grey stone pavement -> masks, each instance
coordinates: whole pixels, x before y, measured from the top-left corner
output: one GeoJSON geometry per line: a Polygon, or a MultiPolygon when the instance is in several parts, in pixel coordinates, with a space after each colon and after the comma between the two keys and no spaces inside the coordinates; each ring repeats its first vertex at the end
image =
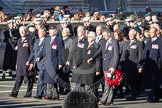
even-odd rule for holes
{"type": "MultiPolygon", "coordinates": [[[[22,86],[19,93],[18,98],[13,98],[8,96],[8,95],[11,91],[14,84],[14,80],[11,79],[11,77],[7,77],[7,79],[3,80],[1,78],[1,74],[0,77],[0,108],[62,108],[62,104],[65,97],[65,95],[63,96],[62,94],[60,100],[54,100],[36,99],[32,97],[30,98],[25,98],[23,97],[26,90],[26,86],[24,83],[22,86]]],[[[114,105],[109,106],[105,106],[99,105],[99,108],[162,108],[162,98],[159,103],[147,103],[146,101],[146,97],[144,96],[140,96],[139,95],[138,100],[134,101],[126,101],[126,99],[125,98],[119,99],[115,99],[114,105]]],[[[33,92],[33,96],[35,96],[36,90],[36,83],[34,86],[33,92]]]]}

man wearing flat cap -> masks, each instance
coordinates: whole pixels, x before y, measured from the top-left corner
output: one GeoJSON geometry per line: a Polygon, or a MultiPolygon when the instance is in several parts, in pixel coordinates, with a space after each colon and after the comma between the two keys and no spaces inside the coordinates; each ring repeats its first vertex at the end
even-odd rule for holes
{"type": "Polygon", "coordinates": [[[58,73],[57,75],[58,69],[59,71],[62,67],[63,62],[62,58],[63,50],[63,41],[61,37],[57,36],[57,32],[58,32],[57,28],[54,26],[50,26],[49,31],[49,37],[46,38],[44,47],[40,54],[36,60],[38,63],[40,59],[40,58],[44,57],[44,66],[45,70],[44,77],[44,83],[47,84],[47,96],[46,94],[45,99],[54,100],[59,99],[59,93],[58,95],[57,85],[58,73]]]}

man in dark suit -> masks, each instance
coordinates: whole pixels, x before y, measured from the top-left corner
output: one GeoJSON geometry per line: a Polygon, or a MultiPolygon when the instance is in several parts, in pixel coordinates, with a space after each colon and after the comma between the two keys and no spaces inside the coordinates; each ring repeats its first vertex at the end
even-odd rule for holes
{"type": "MultiPolygon", "coordinates": [[[[99,97],[98,90],[101,83],[102,87],[102,93],[104,90],[104,76],[103,78],[104,74],[102,73],[104,73],[102,69],[102,63],[99,64],[101,64],[100,69],[101,67],[100,71],[101,69],[99,76],[98,74],[95,78],[95,83],[97,83],[96,87],[95,88],[95,94],[98,99],[99,97]]],[[[99,46],[99,48],[104,41],[104,39],[102,35],[103,30],[103,26],[101,25],[97,25],[96,28],[96,37],[95,41],[99,46]]],[[[102,55],[100,55],[100,58],[102,62],[102,55]]]]}
{"type": "Polygon", "coordinates": [[[151,40],[146,43],[145,47],[140,60],[139,65],[139,72],[143,72],[144,80],[144,84],[146,88],[151,88],[151,92],[148,95],[148,99],[147,101],[152,103],[153,102],[159,102],[160,94],[160,87],[162,80],[162,75],[161,71],[162,65],[161,67],[162,59],[162,40],[158,38],[157,37],[157,30],[154,26],[153,28],[151,28],[149,32],[151,37],[151,40]]]}
{"type": "MultiPolygon", "coordinates": [[[[101,45],[97,52],[86,62],[90,63],[93,60],[98,56],[101,54],[102,54],[102,65],[104,73],[104,75],[106,75],[112,78],[116,68],[118,64],[119,54],[119,50],[117,41],[110,36],[110,31],[106,30],[104,30],[102,34],[104,36],[105,40],[101,45]],[[107,70],[111,71],[108,74],[107,70]]],[[[113,87],[109,86],[105,81],[105,87],[104,92],[100,101],[100,103],[107,106],[107,105],[111,105],[113,102],[113,87]]]]}
{"type": "Polygon", "coordinates": [[[82,53],[81,64],[79,64],[77,68],[73,71],[72,78],[72,82],[74,82],[80,85],[79,91],[85,91],[90,93],[94,95],[94,91],[91,89],[94,89],[94,85],[92,84],[94,84],[95,76],[100,74],[100,59],[99,57],[94,61],[90,64],[87,63],[87,60],[93,55],[94,55],[98,48],[98,46],[95,42],[95,32],[92,32],[92,31],[88,33],[88,44],[85,45],[85,50],[84,48],[82,52],[79,53],[82,53]]]}
{"type": "MultiPolygon", "coordinates": [[[[69,65],[71,60],[72,63],[72,68],[75,70],[82,62],[82,53],[85,48],[86,48],[87,42],[88,44],[87,37],[85,35],[85,27],[83,26],[78,26],[77,31],[77,35],[78,35],[73,41],[72,52],[71,50],[70,55],[68,59],[66,64],[69,65]]],[[[74,89],[77,90],[80,88],[80,85],[76,83],[76,85],[74,89]]]]}
{"type": "Polygon", "coordinates": [[[129,38],[130,40],[125,43],[124,43],[121,56],[120,61],[120,62],[122,69],[123,72],[127,74],[126,75],[128,80],[128,84],[130,87],[130,89],[131,97],[128,97],[127,100],[135,100],[138,95],[139,91],[139,75],[137,67],[138,62],[140,59],[143,49],[143,42],[141,42],[136,39],[137,31],[133,29],[129,31],[129,38]]]}
{"type": "Polygon", "coordinates": [[[63,61],[62,57],[63,51],[63,41],[61,37],[57,36],[57,32],[58,32],[56,27],[55,26],[51,26],[49,29],[49,36],[51,36],[46,38],[44,47],[40,54],[36,60],[37,61],[41,60],[39,59],[43,57],[44,57],[44,62],[43,60],[45,69],[44,78],[44,83],[47,84],[47,95],[43,98],[47,99],[49,99],[52,100],[50,99],[56,100],[54,99],[59,99],[58,89],[57,87],[58,71],[59,70],[62,68],[63,61]]]}
{"type": "Polygon", "coordinates": [[[63,67],[60,71],[62,72],[59,72],[59,77],[64,81],[64,85],[59,85],[59,94],[64,94],[62,95],[66,94],[71,90],[70,85],[69,77],[70,75],[70,67],[66,65],[66,63],[69,57],[69,54],[72,50],[73,40],[69,37],[70,35],[70,29],[68,28],[63,28],[62,32],[62,36],[64,44],[63,53],[63,67]]]}
{"type": "Polygon", "coordinates": [[[29,57],[33,46],[33,42],[31,38],[26,34],[26,28],[25,26],[22,26],[19,28],[19,32],[21,37],[18,41],[18,46],[17,59],[16,68],[17,66],[16,75],[16,79],[15,84],[12,90],[11,94],[8,94],[12,97],[17,97],[18,93],[24,79],[25,77],[26,79],[28,84],[27,85],[27,90],[25,95],[23,96],[26,97],[31,97],[32,93],[33,83],[33,72],[31,72],[32,66],[33,65],[26,66],[26,63],[29,57]]]}
{"type": "Polygon", "coordinates": [[[30,65],[28,64],[32,65],[33,63],[34,69],[38,74],[39,78],[38,76],[37,87],[37,92],[35,98],[42,99],[42,97],[46,96],[46,85],[44,83],[44,73],[45,75],[44,71],[45,72],[44,68],[44,64],[43,62],[44,58],[41,58],[39,62],[36,62],[36,59],[39,54],[43,49],[45,44],[45,40],[46,32],[44,28],[40,28],[38,31],[38,36],[39,38],[35,40],[34,46],[31,54],[30,55],[30,56],[26,64],[26,65],[30,65]]]}

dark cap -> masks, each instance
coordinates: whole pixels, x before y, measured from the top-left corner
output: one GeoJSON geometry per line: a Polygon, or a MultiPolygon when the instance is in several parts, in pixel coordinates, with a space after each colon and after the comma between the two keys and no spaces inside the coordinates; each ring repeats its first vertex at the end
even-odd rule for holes
{"type": "Polygon", "coordinates": [[[148,5],[145,9],[146,13],[148,13],[152,11],[152,10],[148,5]]]}
{"type": "Polygon", "coordinates": [[[66,6],[63,6],[63,10],[64,9],[68,8],[68,5],[64,5],[66,6]]]}
{"type": "Polygon", "coordinates": [[[50,30],[54,29],[52,30],[56,29],[57,31],[57,27],[55,26],[49,26],[49,30],[52,29],[50,30]]]}

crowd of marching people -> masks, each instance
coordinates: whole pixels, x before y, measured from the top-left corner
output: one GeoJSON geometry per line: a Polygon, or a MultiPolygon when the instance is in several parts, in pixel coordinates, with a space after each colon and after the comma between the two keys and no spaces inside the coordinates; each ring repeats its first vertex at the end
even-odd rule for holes
{"type": "Polygon", "coordinates": [[[33,13],[32,10],[23,15],[22,14],[12,19],[7,21],[8,29],[3,32],[4,41],[6,44],[2,74],[3,74],[2,78],[5,79],[5,74],[7,69],[11,69],[13,78],[15,78],[15,84],[9,96],[16,98],[23,82],[25,82],[27,86],[27,90],[24,97],[31,97],[32,93],[33,83],[37,81],[37,90],[35,98],[40,99],[45,98],[43,99],[54,100],[59,99],[59,95],[65,95],[71,91],[77,91],[86,92],[95,97],[95,101],[107,106],[114,104],[114,98],[118,96],[122,98],[126,96],[126,100],[137,100],[140,93],[145,91],[145,89],[152,89],[147,95],[147,101],[151,103],[155,102],[159,102],[160,96],[162,92],[160,88],[162,81],[162,41],[161,20],[158,15],[152,14],[151,9],[148,7],[143,19],[136,14],[130,15],[125,17],[120,14],[103,15],[96,11],[92,13],[88,12],[84,12],[79,8],[78,13],[72,14],[68,6],[64,6],[62,10],[60,6],[56,6],[52,9],[46,9],[41,12],[33,13]],[[118,80],[116,72],[117,70],[121,72],[120,84],[116,85],[110,84],[110,81],[118,80]],[[74,28],[70,22],[75,20],[80,20],[84,22],[75,27],[74,28]],[[64,21],[59,25],[49,24],[46,22],[51,20],[58,21],[64,21]],[[104,24],[98,24],[94,26],[90,21],[95,21],[97,20],[104,21],[104,24]],[[25,26],[23,21],[30,21],[33,22],[25,26]],[[100,85],[102,88],[102,95],[100,95],[99,90],[100,85]],[[71,88],[71,83],[75,83],[75,87],[71,88]],[[122,23],[115,20],[122,20],[122,23]],[[37,75],[39,79],[35,79],[37,75]]]}

